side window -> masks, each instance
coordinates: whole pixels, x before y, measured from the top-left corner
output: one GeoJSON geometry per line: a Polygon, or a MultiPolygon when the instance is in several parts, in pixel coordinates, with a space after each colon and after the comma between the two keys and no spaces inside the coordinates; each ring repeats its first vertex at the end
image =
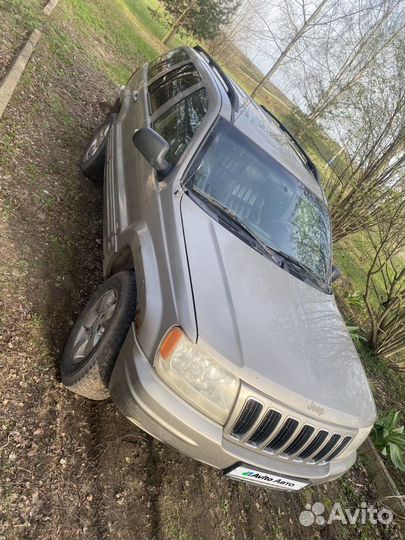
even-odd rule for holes
{"type": "Polygon", "coordinates": [[[148,78],[151,79],[157,75],[164,70],[189,59],[188,55],[184,49],[175,49],[159,57],[154,60],[149,64],[148,73],[148,78]]]}
{"type": "Polygon", "coordinates": [[[198,128],[207,111],[208,105],[208,99],[206,91],[202,88],[177,103],[154,121],[154,129],[169,143],[170,147],[166,158],[172,163],[176,163],[182,154],[198,128]]]}
{"type": "Polygon", "coordinates": [[[173,70],[158,79],[150,88],[150,98],[152,113],[177,94],[200,82],[201,78],[192,64],[189,64],[173,70]]]}

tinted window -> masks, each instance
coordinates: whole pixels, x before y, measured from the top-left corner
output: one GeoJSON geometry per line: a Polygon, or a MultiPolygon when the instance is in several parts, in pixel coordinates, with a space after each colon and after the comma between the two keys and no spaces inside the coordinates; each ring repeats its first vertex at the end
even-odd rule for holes
{"type": "Polygon", "coordinates": [[[149,65],[148,71],[148,75],[149,79],[151,79],[161,72],[172,67],[177,64],[189,59],[188,54],[182,49],[176,49],[165,54],[152,61],[149,65]]]}
{"type": "Polygon", "coordinates": [[[165,103],[179,93],[200,82],[201,78],[195,68],[190,64],[186,65],[171,71],[156,81],[150,88],[150,96],[152,112],[154,112],[165,103]]]}
{"type": "Polygon", "coordinates": [[[208,99],[205,89],[201,89],[188,96],[176,104],[157,119],[154,123],[154,129],[169,143],[170,147],[166,158],[173,163],[177,162],[199,126],[207,111],[208,103],[208,99]]]}
{"type": "Polygon", "coordinates": [[[223,121],[214,133],[208,146],[193,167],[194,172],[189,180],[194,191],[211,201],[216,202],[240,220],[245,226],[270,247],[294,259],[319,280],[326,284],[329,275],[331,262],[331,236],[329,215],[325,203],[270,156],[259,148],[236,128],[223,121]]]}

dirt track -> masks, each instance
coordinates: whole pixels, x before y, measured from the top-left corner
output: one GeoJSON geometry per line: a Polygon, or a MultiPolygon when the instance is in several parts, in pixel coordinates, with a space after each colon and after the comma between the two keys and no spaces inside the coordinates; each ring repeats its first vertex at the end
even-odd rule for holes
{"type": "MultiPolygon", "coordinates": [[[[361,500],[374,501],[377,497],[360,463],[342,480],[331,485],[293,495],[257,489],[222,479],[217,472],[184,457],[155,441],[130,424],[110,403],[93,403],[72,395],[60,385],[58,366],[62,347],[74,319],[91,292],[101,280],[102,235],[101,220],[102,192],[80,174],[77,163],[94,126],[103,118],[116,90],[102,73],[91,64],[81,50],[77,49],[68,57],[55,49],[47,34],[38,47],[0,126],[0,362],[1,367],[0,454],[2,473],[0,499],[0,539],[27,538],[327,538],[369,535],[367,528],[345,530],[337,525],[315,529],[300,527],[298,517],[306,502],[322,500],[327,505],[337,500],[348,506],[356,506],[361,500]]],[[[373,538],[393,537],[395,529],[373,531],[373,538]]]]}

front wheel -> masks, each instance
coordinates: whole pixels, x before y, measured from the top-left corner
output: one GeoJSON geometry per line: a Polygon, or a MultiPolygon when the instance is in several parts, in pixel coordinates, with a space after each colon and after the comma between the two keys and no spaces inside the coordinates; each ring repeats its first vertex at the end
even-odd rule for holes
{"type": "Polygon", "coordinates": [[[111,128],[113,117],[111,114],[97,129],[81,159],[80,167],[85,176],[101,182],[103,179],[107,145],[109,132],[111,128]]]}
{"type": "Polygon", "coordinates": [[[114,275],[103,283],[95,292],[77,320],[66,343],[61,362],[61,373],[62,383],[70,390],[85,397],[96,400],[106,399],[109,395],[108,386],[114,365],[131,324],[135,317],[136,307],[136,294],[135,275],[133,271],[123,271],[114,275]]]}

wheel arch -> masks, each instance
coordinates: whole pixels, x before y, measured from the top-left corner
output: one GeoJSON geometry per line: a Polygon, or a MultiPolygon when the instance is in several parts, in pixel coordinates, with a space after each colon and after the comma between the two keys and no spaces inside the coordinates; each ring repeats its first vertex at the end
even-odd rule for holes
{"type": "Polygon", "coordinates": [[[144,268],[142,259],[141,246],[133,237],[130,243],[126,242],[121,245],[118,251],[113,254],[105,263],[104,270],[104,278],[106,279],[121,271],[130,270],[134,271],[137,294],[137,322],[138,326],[142,323],[145,306],[145,289],[144,268]]]}
{"type": "Polygon", "coordinates": [[[126,270],[136,270],[135,260],[133,251],[129,244],[125,244],[115,253],[113,255],[109,261],[108,266],[105,270],[105,278],[111,277],[113,275],[121,271],[126,270]]]}

